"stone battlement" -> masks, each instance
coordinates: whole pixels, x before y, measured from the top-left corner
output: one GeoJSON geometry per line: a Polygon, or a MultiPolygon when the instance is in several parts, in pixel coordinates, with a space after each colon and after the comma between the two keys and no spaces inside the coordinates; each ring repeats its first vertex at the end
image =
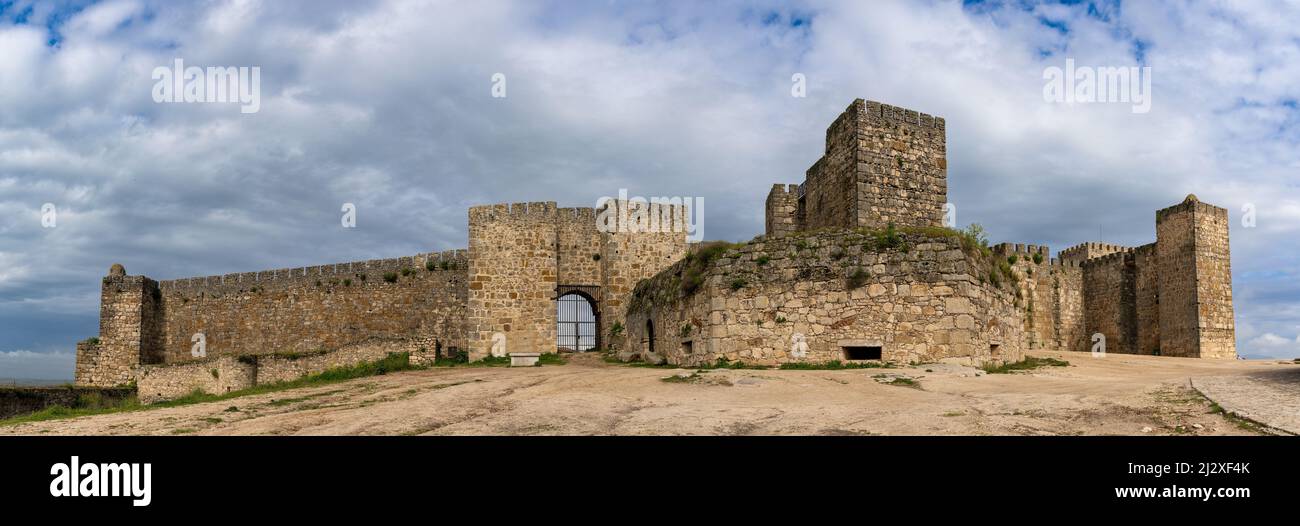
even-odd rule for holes
{"type": "Polygon", "coordinates": [[[1201,202],[1194,194],[1189,194],[1182,203],[1161,209],[1156,212],[1156,221],[1158,225],[1169,215],[1183,212],[1192,211],[1209,215],[1227,217],[1227,209],[1201,202]]]}
{"type": "Polygon", "coordinates": [[[413,256],[370,260],[314,266],[208,276],[157,281],[159,288],[164,292],[211,291],[274,287],[289,285],[295,286],[321,279],[357,279],[359,274],[366,274],[368,279],[381,279],[383,274],[389,272],[400,272],[404,269],[424,270],[431,261],[436,271],[454,268],[464,269],[468,253],[464,248],[439,252],[418,254],[413,256]],[[443,268],[445,261],[447,268],[443,268]]]}
{"type": "Polygon", "coordinates": [[[1007,256],[1014,254],[1032,256],[1036,254],[1045,258],[1049,257],[1050,253],[1049,247],[1045,245],[1025,244],[1016,244],[1003,242],[1005,243],[999,243],[990,247],[993,252],[1000,255],[1007,256]]]}
{"type": "Polygon", "coordinates": [[[1072,260],[1080,262],[1107,254],[1131,250],[1131,247],[1113,244],[1098,242],[1085,242],[1070,247],[1061,251],[1058,257],[1063,260],[1072,260]]]}

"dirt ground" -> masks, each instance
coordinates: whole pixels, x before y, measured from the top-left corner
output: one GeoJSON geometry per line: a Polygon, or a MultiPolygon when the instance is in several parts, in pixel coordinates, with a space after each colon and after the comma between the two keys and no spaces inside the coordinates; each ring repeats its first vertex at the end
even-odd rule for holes
{"type": "Polygon", "coordinates": [[[725,370],[695,371],[606,364],[594,355],[578,356],[565,365],[528,368],[443,368],[407,372],[187,406],[0,427],[0,434],[137,435],[296,435],[793,435],[1229,435],[1256,434],[1260,431],[1211,411],[1211,403],[1189,388],[1189,377],[1227,377],[1300,367],[1271,361],[1224,361],[1113,355],[1094,359],[1089,354],[1036,352],[1036,356],[1069,360],[1069,367],[1047,367],[1018,374],[987,374],[972,368],[942,364],[886,369],[825,371],[725,370]]]}

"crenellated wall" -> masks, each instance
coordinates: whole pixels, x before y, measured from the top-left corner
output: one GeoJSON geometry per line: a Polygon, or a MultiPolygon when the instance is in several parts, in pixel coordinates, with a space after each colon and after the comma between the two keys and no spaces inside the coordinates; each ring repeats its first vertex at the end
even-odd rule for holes
{"type": "Polygon", "coordinates": [[[767,231],[769,236],[785,235],[792,231],[864,227],[882,228],[891,223],[899,227],[928,227],[941,225],[947,198],[947,174],[945,122],[942,118],[882,103],[857,99],[827,128],[824,154],[806,171],[803,185],[783,189],[777,184],[769,194],[767,205],[767,231]]]}
{"type": "Polygon", "coordinates": [[[135,369],[142,364],[179,364],[218,357],[273,353],[296,353],[335,349],[373,338],[430,337],[434,343],[429,352],[464,347],[463,322],[465,315],[467,253],[463,249],[408,257],[155,282],[144,276],[128,276],[120,265],[115,265],[103,282],[100,336],[78,344],[76,384],[108,387],[136,381],[135,369]],[[196,336],[202,334],[204,357],[195,354],[196,336]]]}
{"type": "Polygon", "coordinates": [[[194,334],[204,334],[207,356],[237,355],[286,352],[292,353],[335,348],[371,338],[394,338],[422,335],[437,338],[444,349],[464,347],[461,328],[466,302],[466,251],[455,250],[406,257],[158,282],[164,305],[164,363],[191,361],[194,334]]]}

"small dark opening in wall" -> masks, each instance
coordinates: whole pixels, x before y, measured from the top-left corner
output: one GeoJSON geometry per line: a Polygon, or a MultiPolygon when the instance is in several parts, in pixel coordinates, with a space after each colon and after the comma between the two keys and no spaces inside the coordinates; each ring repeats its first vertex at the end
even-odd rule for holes
{"type": "Polygon", "coordinates": [[[684,341],[683,344],[683,353],[687,355],[693,354],[693,341],[684,341]]]}
{"type": "Polygon", "coordinates": [[[845,360],[878,360],[882,359],[882,346],[846,346],[841,348],[843,349],[845,360]]]}
{"type": "Polygon", "coordinates": [[[990,343],[990,355],[995,358],[1000,357],[1000,344],[996,343],[990,343]]]}

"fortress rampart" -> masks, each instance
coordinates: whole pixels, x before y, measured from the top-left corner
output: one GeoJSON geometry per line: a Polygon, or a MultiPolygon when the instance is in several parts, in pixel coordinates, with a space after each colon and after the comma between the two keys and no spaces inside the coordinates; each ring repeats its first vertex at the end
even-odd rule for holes
{"type": "Polygon", "coordinates": [[[219,390],[279,380],[403,348],[419,363],[463,352],[471,359],[514,352],[557,352],[564,322],[556,307],[560,298],[576,294],[590,305],[596,347],[690,366],[721,359],[771,364],[810,360],[861,359],[906,362],[951,359],[983,364],[1018,360],[1025,349],[1087,351],[1104,336],[1107,352],[1214,358],[1235,358],[1227,210],[1200,202],[1194,195],[1156,213],[1156,241],[1136,248],[1091,241],[1062,250],[1055,259],[1045,245],[1003,243],[987,247],[941,225],[947,198],[946,124],[943,118],[858,98],[826,128],[825,147],[799,184],[773,184],[765,204],[765,235],[741,246],[688,249],[686,206],[611,199],[594,208],[560,208],[552,201],[475,206],[468,210],[468,248],[399,258],[161,281],[113,266],[102,282],[100,335],[77,344],[77,384],[108,387],[139,381],[158,399],[189,389],[219,390]],[[295,361],[304,352],[316,358],[295,361]]]}

